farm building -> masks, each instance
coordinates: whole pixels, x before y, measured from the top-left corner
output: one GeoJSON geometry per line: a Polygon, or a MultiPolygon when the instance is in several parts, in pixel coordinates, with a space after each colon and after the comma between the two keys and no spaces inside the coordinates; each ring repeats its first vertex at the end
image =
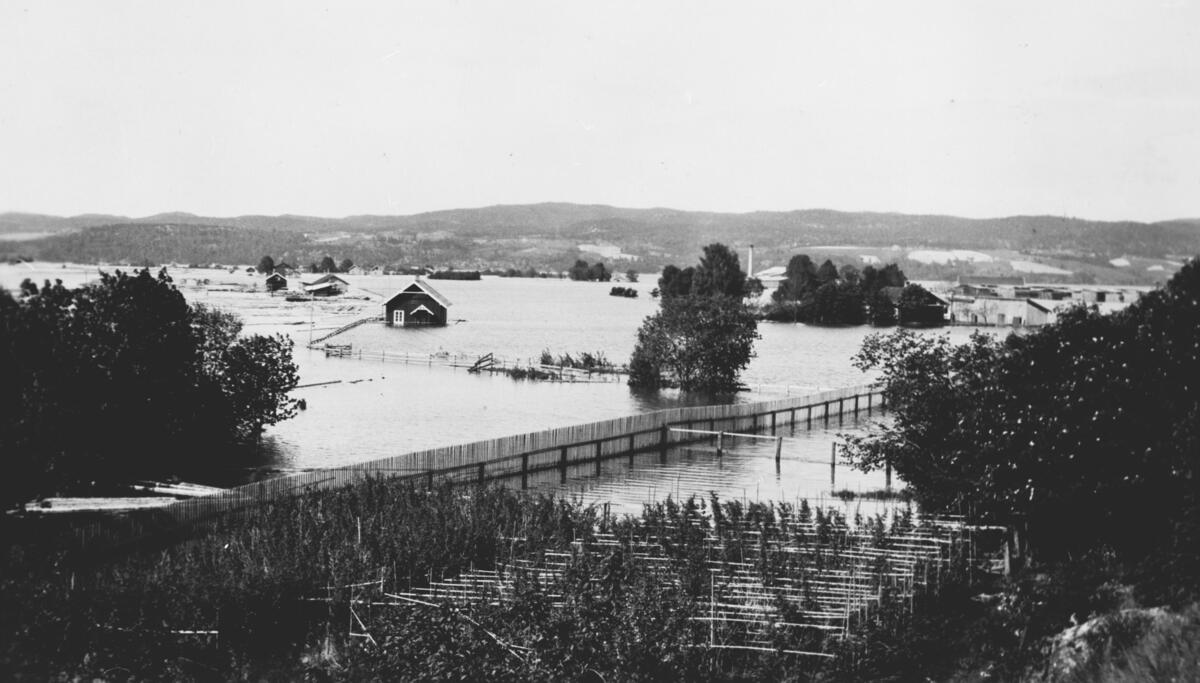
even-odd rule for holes
{"type": "Polygon", "coordinates": [[[310,283],[304,283],[304,291],[314,296],[331,296],[344,293],[350,286],[348,282],[335,274],[327,274],[310,283]]]}
{"type": "Polygon", "coordinates": [[[944,324],[949,305],[948,301],[930,292],[922,287],[915,286],[903,287],[890,286],[881,288],[879,291],[882,296],[888,299],[895,308],[898,319],[901,325],[931,326],[939,326],[944,324]],[[906,298],[903,293],[907,290],[911,293],[906,298]]]}
{"type": "Polygon", "coordinates": [[[384,302],[384,312],[386,324],[394,326],[447,325],[447,310],[451,302],[425,282],[418,279],[403,288],[384,302]]]}
{"type": "Polygon", "coordinates": [[[288,279],[276,271],[265,278],[265,287],[268,292],[274,292],[288,289],[288,279]]]}

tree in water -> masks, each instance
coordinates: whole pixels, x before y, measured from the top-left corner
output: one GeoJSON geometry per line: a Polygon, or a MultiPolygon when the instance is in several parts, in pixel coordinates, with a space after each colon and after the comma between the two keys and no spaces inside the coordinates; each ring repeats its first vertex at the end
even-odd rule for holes
{"type": "Polygon", "coordinates": [[[724,245],[714,244],[706,247],[699,267],[680,270],[674,266],[666,266],[659,281],[661,294],[660,311],[643,321],[630,363],[630,385],[648,389],[677,386],[683,390],[722,393],[736,391],[740,374],[753,356],[753,342],[759,338],[755,317],[742,300],[746,278],[735,257],[724,245]]]}
{"type": "Polygon", "coordinates": [[[692,280],[692,293],[702,297],[723,296],[740,299],[746,295],[746,273],[741,270],[738,257],[723,244],[714,243],[704,247],[700,263],[692,280]]]}
{"type": "Polygon", "coordinates": [[[667,265],[663,270],[658,281],[658,291],[662,297],[685,296],[691,294],[693,278],[696,270],[693,266],[681,269],[673,265],[667,265]]]}
{"type": "Polygon", "coordinates": [[[816,278],[817,269],[810,257],[804,254],[800,254],[791,258],[785,272],[785,280],[781,282],[776,291],[771,296],[777,302],[782,303],[786,301],[800,301],[808,294],[814,291],[818,286],[816,278]]]}

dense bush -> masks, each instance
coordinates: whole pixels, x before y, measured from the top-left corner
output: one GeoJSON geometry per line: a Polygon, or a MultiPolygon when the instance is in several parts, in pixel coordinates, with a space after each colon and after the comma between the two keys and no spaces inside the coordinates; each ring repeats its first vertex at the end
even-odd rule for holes
{"type": "Polygon", "coordinates": [[[954,346],[944,337],[919,336],[906,332],[868,338],[856,360],[862,368],[881,368],[894,421],[876,434],[851,440],[851,455],[864,467],[878,467],[888,460],[924,506],[932,510],[972,510],[987,518],[1017,527],[1035,557],[1048,561],[1077,557],[1094,549],[1110,548],[1120,568],[1112,578],[1134,582],[1148,599],[1182,602],[1200,593],[1200,384],[1200,266],[1193,259],[1166,285],[1120,312],[1107,316],[1081,306],[1064,314],[1058,322],[1031,333],[1000,340],[976,334],[967,345],[954,346]]]}
{"type": "Polygon", "coordinates": [[[189,306],[163,270],[156,278],[145,269],[135,274],[103,274],[99,282],[72,289],[49,283],[40,288],[26,280],[17,297],[0,289],[0,447],[10,471],[0,486],[0,503],[8,505],[91,482],[102,484],[181,473],[213,465],[213,453],[224,453],[232,443],[255,439],[263,427],[288,418],[295,409],[287,394],[297,381],[290,340],[280,336],[238,336],[242,326],[235,316],[201,306],[189,306]]]}

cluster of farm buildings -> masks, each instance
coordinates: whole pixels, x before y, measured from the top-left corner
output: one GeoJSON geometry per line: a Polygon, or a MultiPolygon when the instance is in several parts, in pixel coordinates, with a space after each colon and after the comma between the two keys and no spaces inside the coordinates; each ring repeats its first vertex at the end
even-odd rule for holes
{"type": "MultiPolygon", "coordinates": [[[[450,301],[426,282],[418,278],[383,300],[382,318],[386,324],[405,327],[412,326],[443,325],[447,324],[450,301]]],[[[337,296],[349,292],[353,286],[338,274],[330,273],[323,275],[310,282],[299,282],[298,286],[292,287],[287,277],[277,271],[265,276],[265,286],[268,292],[294,291],[307,297],[324,297],[337,296]]]]}
{"type": "Polygon", "coordinates": [[[952,324],[992,326],[1036,327],[1055,322],[1062,311],[1077,305],[1095,306],[1102,314],[1119,310],[1132,303],[1152,288],[1104,286],[1040,284],[1026,284],[1022,277],[967,277],[963,276],[942,298],[947,308],[947,322],[952,324]]]}

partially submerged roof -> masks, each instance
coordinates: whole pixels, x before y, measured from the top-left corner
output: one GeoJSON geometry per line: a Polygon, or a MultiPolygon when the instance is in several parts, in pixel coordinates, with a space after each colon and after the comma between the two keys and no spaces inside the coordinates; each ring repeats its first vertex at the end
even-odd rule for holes
{"type": "Polygon", "coordinates": [[[350,283],[333,273],[329,273],[309,283],[304,283],[305,285],[310,286],[336,282],[348,286],[350,283]]]}
{"type": "Polygon", "coordinates": [[[339,283],[331,282],[326,282],[321,284],[306,284],[304,287],[306,291],[313,292],[319,291],[327,289],[332,289],[337,287],[339,283]]]}
{"type": "Polygon", "coordinates": [[[446,297],[422,280],[418,279],[404,286],[398,291],[385,299],[385,303],[391,301],[402,294],[409,293],[425,293],[445,308],[449,308],[452,304],[446,297]]]}

